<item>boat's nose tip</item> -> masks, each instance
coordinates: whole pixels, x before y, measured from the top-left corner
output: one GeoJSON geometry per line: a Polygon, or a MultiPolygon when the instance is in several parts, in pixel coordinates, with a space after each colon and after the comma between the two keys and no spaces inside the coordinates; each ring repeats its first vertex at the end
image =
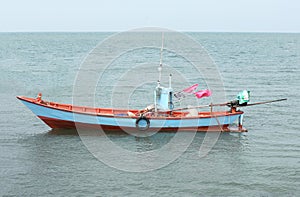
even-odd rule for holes
{"type": "Polygon", "coordinates": [[[21,100],[22,96],[16,96],[17,99],[21,100]]]}

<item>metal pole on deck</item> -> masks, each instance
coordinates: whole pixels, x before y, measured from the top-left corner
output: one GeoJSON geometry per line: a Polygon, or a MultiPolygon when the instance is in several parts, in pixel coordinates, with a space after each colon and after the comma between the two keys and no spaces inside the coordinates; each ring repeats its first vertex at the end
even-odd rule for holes
{"type": "Polygon", "coordinates": [[[162,73],[162,63],[163,53],[163,49],[164,45],[163,47],[164,43],[164,32],[162,32],[162,41],[160,53],[160,62],[158,70],[159,72],[158,86],[160,86],[161,79],[162,73]]]}

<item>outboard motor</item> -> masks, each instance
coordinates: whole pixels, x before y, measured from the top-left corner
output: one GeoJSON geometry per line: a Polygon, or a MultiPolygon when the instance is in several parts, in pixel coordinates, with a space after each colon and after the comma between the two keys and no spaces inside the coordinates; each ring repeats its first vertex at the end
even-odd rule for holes
{"type": "Polygon", "coordinates": [[[230,107],[246,106],[247,104],[250,100],[250,91],[244,90],[240,92],[239,92],[236,98],[236,100],[234,100],[228,103],[227,105],[230,107]]]}
{"type": "Polygon", "coordinates": [[[238,104],[239,106],[243,106],[247,105],[247,104],[250,100],[250,91],[244,90],[240,92],[239,92],[237,96],[238,104]]]}

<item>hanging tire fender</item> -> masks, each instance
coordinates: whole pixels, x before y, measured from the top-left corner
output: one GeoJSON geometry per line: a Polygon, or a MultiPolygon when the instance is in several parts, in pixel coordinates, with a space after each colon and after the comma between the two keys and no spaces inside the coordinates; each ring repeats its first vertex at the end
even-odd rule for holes
{"type": "Polygon", "coordinates": [[[149,129],[150,125],[150,120],[144,116],[140,116],[136,121],[136,128],[141,131],[145,131],[149,129]]]}

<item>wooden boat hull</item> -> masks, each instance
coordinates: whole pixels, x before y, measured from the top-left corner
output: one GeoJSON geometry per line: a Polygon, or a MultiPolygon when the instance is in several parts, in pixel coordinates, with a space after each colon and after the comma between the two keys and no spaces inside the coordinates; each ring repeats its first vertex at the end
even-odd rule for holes
{"type": "MultiPolygon", "coordinates": [[[[69,105],[43,101],[37,101],[36,99],[24,97],[16,97],[38,117],[50,127],[54,129],[66,129],[70,128],[72,129],[76,128],[87,129],[102,129],[105,131],[116,131],[120,130],[131,131],[146,132],[138,130],[136,123],[140,116],[128,116],[127,113],[129,111],[133,113],[139,112],[136,110],[110,109],[108,108],[95,108],[69,105]]],[[[241,121],[243,117],[243,111],[237,111],[231,112],[225,111],[220,112],[202,112],[195,116],[190,117],[185,115],[189,112],[178,112],[171,116],[151,117],[146,117],[149,121],[149,127],[146,131],[161,131],[166,132],[189,131],[200,131],[204,132],[211,131],[230,131],[230,125],[238,121],[241,121]]],[[[240,126],[234,132],[242,132],[246,130],[240,126]]]]}
{"type": "MultiPolygon", "coordinates": [[[[125,129],[125,130],[129,130],[135,132],[141,132],[135,127],[125,127],[108,125],[90,124],[78,122],[62,120],[40,116],[38,116],[42,121],[50,127],[54,129],[62,129],[60,128],[67,129],[74,129],[78,128],[83,129],[97,129],[101,128],[99,126],[105,131],[119,131],[125,129]]],[[[196,128],[198,132],[217,131],[224,131],[228,132],[231,130],[227,127],[230,125],[222,125],[221,127],[217,125],[213,126],[209,126],[193,127],[184,127],[178,128],[180,127],[160,128],[161,133],[162,132],[175,132],[179,130],[182,131],[195,131],[196,128]]],[[[154,132],[158,129],[149,128],[148,131],[150,131],[154,132]]]]}

